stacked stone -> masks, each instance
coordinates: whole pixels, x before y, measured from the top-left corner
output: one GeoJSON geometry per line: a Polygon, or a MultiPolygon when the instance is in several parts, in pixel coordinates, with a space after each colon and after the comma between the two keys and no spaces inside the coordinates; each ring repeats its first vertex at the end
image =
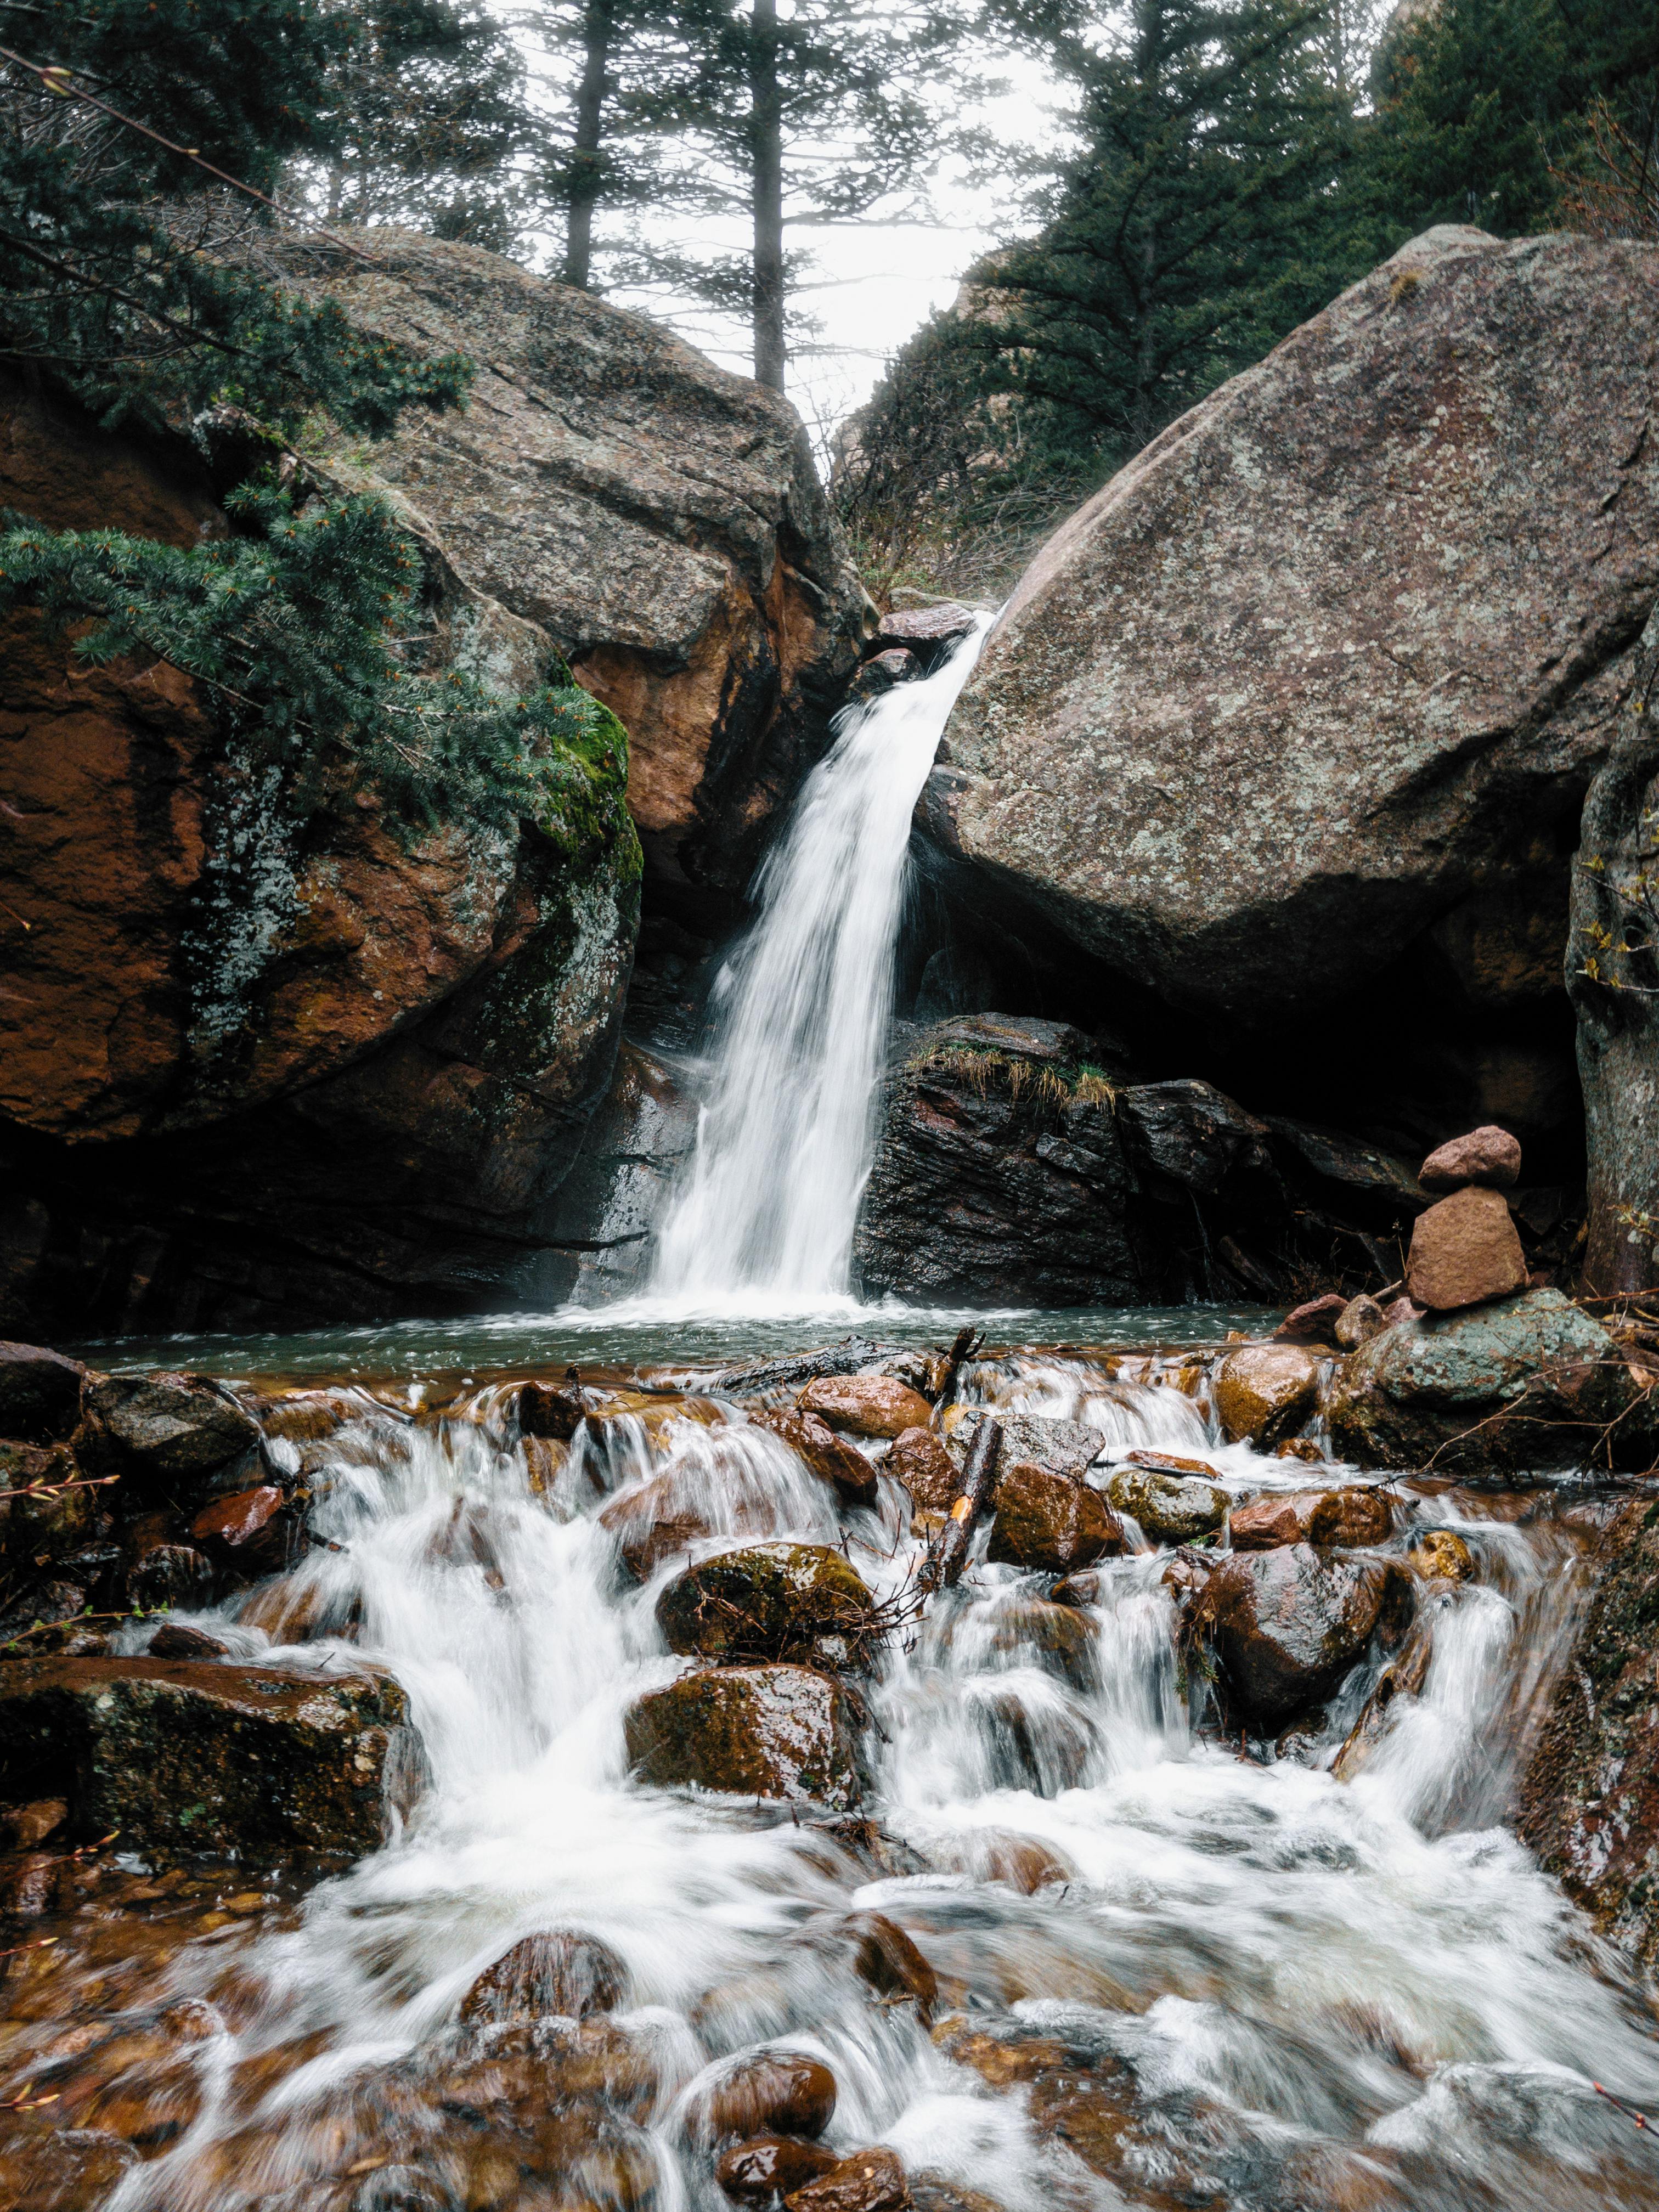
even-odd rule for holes
{"type": "Polygon", "coordinates": [[[1407,1290],[1416,1306],[1433,1311],[1454,1310],[1518,1293],[1529,1285],[1527,1261],[1504,1192],[1518,1181],[1522,1154],[1518,1140],[1500,1127],[1488,1124],[1447,1142],[1429,1155],[1419,1174],[1425,1189],[1450,1193],[1427,1209],[1415,1222],[1408,1257],[1407,1290]]]}

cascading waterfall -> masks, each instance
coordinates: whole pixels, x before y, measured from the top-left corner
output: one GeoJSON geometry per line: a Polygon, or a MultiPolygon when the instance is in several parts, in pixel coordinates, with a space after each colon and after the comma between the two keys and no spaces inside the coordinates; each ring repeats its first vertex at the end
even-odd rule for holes
{"type": "Polygon", "coordinates": [[[872,1108],[890,1012],[892,973],[911,813],[953,703],[969,676],[991,618],[987,616],[931,677],[896,688],[846,720],[834,749],[809,779],[787,830],[760,878],[761,915],[724,976],[714,1078],[693,1156],[659,1231],[653,1293],[703,1306],[750,1297],[797,1308],[848,1291],[854,1223],[868,1167],[872,1108]]]}

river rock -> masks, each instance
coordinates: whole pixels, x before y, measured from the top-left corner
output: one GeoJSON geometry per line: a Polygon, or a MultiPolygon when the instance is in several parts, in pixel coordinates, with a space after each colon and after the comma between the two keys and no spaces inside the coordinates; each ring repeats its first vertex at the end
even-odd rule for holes
{"type": "Polygon", "coordinates": [[[1021,1596],[1012,1602],[999,1606],[988,1623],[979,1624],[988,1630],[990,1648],[1005,1663],[1036,1665],[1060,1677],[1082,1693],[1096,1692],[1101,1685],[1097,1637],[1094,1623],[1074,1606],[1021,1596]]]}
{"type": "Polygon", "coordinates": [[[1271,1449],[1301,1425],[1313,1408],[1319,1384],[1320,1365],[1310,1352],[1292,1345],[1268,1344],[1245,1346],[1225,1358],[1216,1375],[1213,1391],[1217,1415],[1227,1437],[1233,1441],[1248,1441],[1264,1451],[1271,1449]]]}
{"type": "Polygon", "coordinates": [[[0,1559],[15,1573],[46,1560],[58,1560],[79,1550],[94,1534],[100,1490],[82,1481],[79,1464],[65,1447],[0,1443],[0,1559]]]}
{"type": "Polygon", "coordinates": [[[750,1422],[775,1434],[815,1474],[833,1484],[842,1503],[853,1506],[874,1506],[879,1495],[877,1469],[856,1448],[848,1443],[816,1413],[759,1411],[750,1413],[750,1422]]]}
{"type": "Polygon", "coordinates": [[[1207,1481],[1130,1464],[1115,1472],[1106,1492],[1115,1508],[1133,1516],[1152,1543],[1178,1544],[1190,1541],[1218,1529],[1227,1518],[1229,1493],[1207,1481]]]}
{"type": "Polygon", "coordinates": [[[525,1382],[519,1391],[517,1407],[520,1435],[563,1443],[571,1442],[588,1412],[587,1398],[580,1385],[556,1386],[532,1379],[525,1382]]]}
{"type": "Polygon", "coordinates": [[[1282,1184],[1270,1149],[1268,1126],[1208,1083],[1194,1079],[1179,1079],[1131,1087],[1118,1095],[1117,1110],[1132,1158],[1146,1171],[1184,1192],[1194,1191],[1211,1198],[1271,1206],[1282,1197],[1282,1184]]]}
{"type": "Polygon", "coordinates": [[[1261,1551],[1294,1544],[1363,1547],[1384,1543],[1392,1533],[1393,1516],[1387,1499],[1379,1489],[1351,1486],[1334,1489],[1288,1493],[1267,1493],[1232,1510],[1229,1525],[1230,1540],[1234,1552],[1261,1551]]]}
{"type": "MultiPolygon", "coordinates": [[[[1450,225],[1427,232],[1163,432],[1048,541],[1015,589],[951,720],[926,807],[933,836],[975,869],[988,899],[1016,889],[1080,947],[1173,1006],[1212,1009],[1255,1024],[1359,990],[1410,942],[1489,893],[1491,861],[1571,817],[1577,783],[1607,751],[1632,640],[1653,603],[1659,530],[1659,450],[1642,435],[1646,352],[1659,305],[1659,256],[1626,243],[1565,234],[1509,241],[1450,225]],[[1215,653],[1194,653],[1194,638],[1226,641],[1215,653]]],[[[1377,1054],[1415,1041],[1402,1025],[1374,1035],[1377,1054]]],[[[1424,1026],[1421,999],[1409,997],[1403,1019],[1424,1026]]]]}
{"type": "Polygon", "coordinates": [[[1470,1186],[1440,1201],[1418,1218],[1413,1231],[1407,1277],[1408,1292],[1416,1305],[1431,1310],[1452,1310],[1508,1296],[1527,1286],[1528,1266],[1505,1200],[1498,1191],[1470,1186]]]}
{"type": "Polygon", "coordinates": [[[88,1377],[83,1396],[87,1457],[157,1483],[202,1486],[232,1464],[239,1468],[258,1449],[263,1436],[258,1424],[226,1391],[203,1376],[163,1373],[147,1376],[100,1375],[88,1377]]]}
{"type": "Polygon", "coordinates": [[[1382,1565],[1317,1552],[1308,1545],[1298,1545],[1224,1558],[1205,1580],[1188,1615],[1194,1632],[1208,1641],[1215,1655],[1228,1713],[1261,1735],[1275,1735],[1300,1711],[1332,1696],[1364,1654],[1378,1622],[1389,1583],[1382,1565]]]}
{"type": "Polygon", "coordinates": [[[833,2117],[837,2100],[836,2080],[828,2065],[807,2053],[785,2049],[764,2048],[740,2056],[710,2081],[692,2089],[685,2103],[686,2124],[696,2138],[707,2145],[769,2133],[798,2138],[820,2136],[833,2117]]]}
{"type": "Polygon", "coordinates": [[[961,1491],[961,1470],[937,1432],[931,1429],[918,1426],[903,1431],[895,1442],[886,1463],[887,1471],[904,1486],[916,1510],[935,1513],[947,1513],[961,1491]]]}
{"type": "Polygon", "coordinates": [[[43,1443],[66,1437],[76,1424],[85,1370],[81,1364],[41,1346],[0,1340],[0,1437],[43,1443]]]}
{"type": "Polygon", "coordinates": [[[1589,1606],[1522,1779],[1517,1826],[1521,1835],[1606,1935],[1650,1971],[1659,1958],[1659,1689],[1655,1681],[1653,1622],[1659,1607],[1659,1505],[1638,1497],[1626,1505],[1601,1534],[1592,1550],[1595,1583],[1589,1606]]]}
{"type": "Polygon", "coordinates": [[[1119,1553],[1126,1545],[1122,1528],[1099,1495],[1082,1483],[1043,1467],[1018,1460],[998,1473],[994,1495],[995,1513],[987,1556],[991,1560],[1060,1574],[1086,1566],[1103,1557],[1119,1553]]]}
{"type": "Polygon", "coordinates": [[[1274,1341],[1324,1345],[1333,1340],[1335,1326],[1349,1304],[1340,1293],[1329,1293],[1296,1306],[1273,1332],[1274,1341]]]}
{"type": "Polygon", "coordinates": [[[213,1501],[191,1523],[191,1540],[216,1563],[249,1577],[278,1571],[290,1562],[301,1533],[283,1491],[275,1485],[266,1484],[213,1501]]]}
{"type": "Polygon", "coordinates": [[[1427,1190],[1454,1191],[1468,1184],[1504,1188],[1517,1182],[1522,1162],[1522,1146],[1510,1133],[1494,1125],[1486,1125],[1438,1146],[1424,1162],[1418,1178],[1427,1190]]]}
{"type": "Polygon", "coordinates": [[[63,1795],[70,1804],[70,1832],[82,1840],[118,1832],[124,1848],[149,1854],[209,1853],[253,1859],[362,1855],[384,1841],[392,1803],[406,1769],[406,1699],[391,1678],[368,1670],[315,1678],[252,1667],[144,1657],[21,1660],[0,1665],[0,1790],[13,1795],[26,1777],[33,1794],[63,1795]]]}
{"type": "Polygon", "coordinates": [[[797,1400],[798,1411],[817,1417],[832,1428],[877,1439],[895,1439],[908,1428],[930,1423],[933,1408],[924,1396],[896,1379],[882,1376],[821,1376],[808,1383],[797,1400]]]}
{"type": "Polygon", "coordinates": [[[626,1715],[627,1753],[641,1780],[660,1786],[691,1785],[743,1797],[817,1803],[836,1811],[852,1810],[862,1794],[856,1743],[848,1702],[838,1684],[827,1675],[793,1664],[723,1668],[694,1672],[641,1698],[626,1715]]]}
{"type": "Polygon", "coordinates": [[[720,1661],[790,1660],[805,1664],[845,1666],[866,1652],[876,1633],[875,1601],[865,1583],[842,1553],[826,1547],[785,1541],[757,1545],[702,1559],[671,1582],[657,1601],[656,1620],[671,1650],[720,1661]]]}
{"type": "Polygon", "coordinates": [[[896,647],[875,653],[860,666],[845,691],[845,704],[852,708],[867,705],[902,684],[917,680],[926,672],[922,662],[914,653],[896,647]]]}
{"type": "Polygon", "coordinates": [[[818,2143],[779,2134],[763,2134],[735,2144],[721,2154],[715,2166],[715,2179],[721,2191],[735,2203],[763,2208],[766,2212],[783,2197],[835,2169],[840,2163],[839,2154],[818,2143]]]}
{"type": "Polygon", "coordinates": [[[932,666],[951,646],[971,632],[980,619],[979,610],[959,603],[946,602],[924,608],[896,610],[881,615],[876,634],[876,641],[880,647],[897,646],[923,656],[932,666]]]}
{"type": "Polygon", "coordinates": [[[851,1962],[857,1975],[881,1996],[912,1998],[924,2023],[929,2021],[939,1996],[935,1971],[911,1937],[891,1917],[876,1911],[863,1911],[848,1916],[840,1932],[852,1944],[851,1962]]]}
{"type": "Polygon", "coordinates": [[[783,2199],[788,2212],[906,2212],[912,2202],[903,2165],[895,2151],[880,2147],[852,2154],[817,2178],[800,2186],[783,2199]]]}
{"type": "Polygon", "coordinates": [[[1334,1446],[1344,1457],[1370,1468],[1434,1468],[1443,1473],[1562,1468],[1585,1464],[1608,1449],[1623,1464],[1626,1428],[1614,1426],[1638,1389],[1614,1344],[1597,1322],[1555,1290],[1539,1290],[1504,1301],[1444,1316],[1401,1319],[1344,1362],[1333,1381],[1327,1411],[1334,1446]]]}
{"type": "Polygon", "coordinates": [[[131,2143],[103,2130],[55,2128],[43,2123],[43,2115],[8,2114],[10,2125],[0,2147],[0,2202],[15,2208],[15,2212],[87,2212],[107,2202],[126,2174],[139,2162],[139,2153],[131,2143]]]}
{"type": "Polygon", "coordinates": [[[1335,1343],[1345,1351],[1355,1351],[1389,1326],[1388,1316],[1380,1304],[1368,1294],[1361,1293],[1347,1303],[1336,1318],[1333,1332],[1335,1343]]]}
{"type": "Polygon", "coordinates": [[[865,1289],[933,1301],[1051,1305],[1130,1303],[1139,1295],[1139,1276],[1126,1222],[1133,1183],[1107,1083],[1084,1072],[1102,1052],[1083,1032],[1057,1023],[994,1014],[938,1022],[913,1036],[885,1080],[877,1146],[855,1233],[854,1263],[865,1289]]]}
{"type": "Polygon", "coordinates": [[[1413,1570],[1426,1577],[1460,1582],[1473,1580],[1475,1571],[1474,1558],[1467,1542],[1453,1530],[1431,1528],[1414,1536],[1407,1557],[1413,1570]]]}
{"type": "Polygon", "coordinates": [[[997,1407],[957,1406],[947,1410],[942,1424],[951,1456],[959,1464],[964,1462],[978,1419],[988,1416],[997,1420],[1001,1431],[1000,1458],[1005,1465],[1018,1458],[1065,1476],[1079,1484],[1106,1447],[1102,1433],[1083,1423],[1041,1415],[1008,1413],[997,1407]]]}
{"type": "Polygon", "coordinates": [[[687,1502],[683,1482],[672,1470],[659,1474],[608,1501],[596,1518],[617,1542],[618,1557],[629,1574],[640,1583],[648,1581],[667,1561],[715,1533],[711,1522],[687,1502]]]}
{"type": "Polygon", "coordinates": [[[591,1936],[561,1930],[533,1934],[520,1940],[475,1980],[462,2003],[460,2018],[468,2024],[495,2025],[532,2021],[554,2015],[580,2019],[590,2014],[615,2011],[626,2004],[630,1984],[627,1967],[611,1948],[591,1936]]]}

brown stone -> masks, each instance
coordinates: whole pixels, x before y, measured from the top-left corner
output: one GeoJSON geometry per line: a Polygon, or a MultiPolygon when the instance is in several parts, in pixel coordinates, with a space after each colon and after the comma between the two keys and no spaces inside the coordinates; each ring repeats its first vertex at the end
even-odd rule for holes
{"type": "Polygon", "coordinates": [[[1318,1387],[1319,1365],[1310,1351],[1290,1345],[1267,1344],[1243,1346],[1223,1361],[1213,1383],[1216,1411],[1225,1434],[1233,1441],[1248,1441],[1262,1449],[1270,1449],[1300,1425],[1312,1409],[1318,1387]]]}
{"type": "Polygon", "coordinates": [[[943,1863],[973,1875],[976,1880],[1003,1884],[1025,1895],[1034,1895],[1042,1889],[1073,1879],[1073,1870],[1045,1843],[1035,1838],[993,1829],[969,1831],[959,1838],[943,1863]]]}
{"type": "Polygon", "coordinates": [[[762,2049],[738,2058],[709,2083],[692,2094],[685,2108],[688,2128],[707,2144],[772,2133],[798,2138],[820,2136],[835,2114],[838,2087],[830,2068],[808,2054],[787,2050],[762,2049]]]}
{"type": "Polygon", "coordinates": [[[169,1621],[164,1622],[150,1639],[148,1656],[157,1658],[175,1659],[207,1659],[228,1656],[230,1647],[220,1639],[191,1625],[169,1621]]]}
{"type": "Polygon", "coordinates": [[[846,1443],[825,1421],[811,1412],[771,1412],[762,1410],[750,1415],[750,1422],[777,1436],[814,1473],[834,1486],[842,1503],[852,1506],[872,1506],[878,1498],[878,1469],[855,1447],[846,1443]]]}
{"type": "Polygon", "coordinates": [[[1095,1626],[1076,1607],[1022,1595],[997,1607],[988,1624],[991,1650],[1014,1663],[1035,1663],[1066,1680],[1083,1693],[1099,1688],[1099,1662],[1095,1626]]]}
{"type": "Polygon", "coordinates": [[[744,1797],[821,1803],[837,1812],[854,1809],[861,1793],[850,1709],[836,1680],[799,1665],[738,1666],[690,1673],[641,1698],[625,1716],[628,1755],[641,1780],[662,1786],[691,1785],[744,1797]]]}
{"type": "Polygon", "coordinates": [[[1194,1478],[1212,1483],[1219,1481],[1218,1472],[1211,1462],[1192,1457],[1143,1448],[1131,1449],[1124,1457],[1123,1465],[1180,1479],[1194,1478]]]}
{"type": "Polygon", "coordinates": [[[155,1481],[177,1484],[203,1481],[256,1451],[262,1439],[258,1425],[225,1389],[204,1376],[160,1372],[150,1376],[89,1376],[82,1396],[85,1423],[100,1468],[112,1466],[155,1481]]]}
{"type": "Polygon", "coordinates": [[[866,1911],[851,1915],[844,1924],[845,1932],[853,1940],[853,1968],[879,1996],[912,1998],[924,2023],[929,2021],[938,2000],[938,1981],[933,1969],[909,1936],[894,1920],[878,1912],[866,1911]]]}
{"type": "Polygon", "coordinates": [[[1470,1186],[1438,1202],[1419,1217],[1413,1229],[1407,1273],[1408,1294],[1419,1306],[1435,1311],[1454,1310],[1526,1290],[1529,1273],[1521,1243],[1502,1194],[1492,1189],[1470,1186]]]}
{"type": "Polygon", "coordinates": [[[1326,1294],[1294,1308],[1273,1332],[1275,1340],[1298,1343],[1329,1343],[1335,1326],[1347,1303],[1340,1293],[1326,1294]]]}
{"type": "Polygon", "coordinates": [[[1235,1552],[1262,1551],[1289,1544],[1350,1547],[1376,1546],[1385,1542],[1392,1532],[1393,1516],[1387,1498],[1379,1489],[1352,1486],[1327,1490],[1267,1494],[1232,1510],[1229,1523],[1231,1544],[1235,1552]]]}
{"type": "Polygon", "coordinates": [[[656,1620],[671,1650],[718,1660],[792,1660],[803,1664],[845,1665],[865,1655],[876,1633],[875,1601],[867,1587],[842,1553],[828,1547],[777,1540],[714,1554],[688,1568],[666,1586],[656,1602],[656,1620]]]}
{"type": "Polygon", "coordinates": [[[905,2212],[912,2203],[903,2166],[896,2153],[880,2147],[852,2154],[825,2173],[790,2193],[784,2200],[787,2212],[905,2212]]]}
{"type": "Polygon", "coordinates": [[[768,2208],[786,2196],[836,2168],[840,2154],[818,2143],[779,2134],[763,2134],[733,2146],[720,2156],[714,2169],[717,2184],[726,2196],[738,2203],[768,2208]]]}
{"type": "Polygon", "coordinates": [[[1376,1300],[1362,1292],[1348,1303],[1337,1318],[1334,1333],[1336,1344],[1346,1351],[1356,1350],[1389,1325],[1387,1314],[1376,1300]]]}
{"type": "Polygon", "coordinates": [[[137,2162],[138,2152],[132,2143],[111,2132],[81,2128],[64,2129],[43,2124],[44,2115],[7,2114],[11,2125],[0,2146],[0,2202],[19,2212],[88,2212],[107,2203],[122,2179],[137,2162]]]}
{"type": "Polygon", "coordinates": [[[463,2002],[460,2017],[465,2023],[497,2024],[529,2021],[553,2016],[582,2019],[589,2014],[611,2012],[626,2004],[630,1980],[625,1965],[609,1947],[592,1936],[561,1930],[532,1935],[521,1939],[475,1980],[463,2002]]]}
{"type": "Polygon", "coordinates": [[[1332,1696],[1363,1655],[1382,1612],[1389,1581],[1385,1568],[1298,1544],[1261,1552],[1224,1556],[1204,1580],[1189,1616],[1193,1631],[1209,1640],[1215,1653],[1228,1711],[1234,1719],[1263,1734],[1277,1735],[1298,1712],[1332,1696]]]}
{"type": "Polygon", "coordinates": [[[68,1436],[78,1415],[82,1385],[86,1371],[80,1363],[43,1347],[0,1340],[0,1437],[47,1443],[68,1436]]]}
{"type": "Polygon", "coordinates": [[[688,1549],[692,1543],[714,1534],[712,1522],[685,1503],[681,1483],[672,1472],[665,1472],[607,1502],[596,1518],[617,1539],[620,1560],[636,1581],[647,1582],[666,1561],[688,1549]]]}
{"type": "Polygon", "coordinates": [[[0,1845],[9,1850],[31,1850],[61,1826],[68,1815],[68,1801],[64,1798],[51,1798],[0,1807],[0,1845]]]}
{"type": "Polygon", "coordinates": [[[905,1430],[896,1440],[886,1463],[887,1470],[904,1486],[917,1510],[932,1513],[947,1513],[961,1491],[961,1472],[939,1434],[929,1427],[918,1426],[905,1430]]]}
{"type": "Polygon", "coordinates": [[[580,1389],[562,1388],[530,1379],[520,1387],[518,1407],[519,1425],[522,1436],[564,1443],[570,1442],[587,1413],[586,1395],[580,1389]]]}
{"type": "Polygon", "coordinates": [[[809,1382],[797,1401],[798,1410],[817,1415],[831,1427],[875,1438],[897,1438],[906,1429],[930,1424],[933,1409],[924,1396],[893,1377],[878,1376],[823,1376],[809,1382]]]}
{"type": "Polygon", "coordinates": [[[1494,1125],[1485,1125],[1440,1146],[1427,1157],[1419,1171],[1419,1182],[1430,1190],[1453,1191],[1468,1184],[1504,1188],[1517,1182],[1522,1163],[1522,1146],[1510,1133],[1494,1125]]]}
{"type": "Polygon", "coordinates": [[[1424,1577],[1460,1582],[1472,1581],[1475,1573],[1474,1558],[1467,1542],[1453,1530],[1431,1529],[1414,1536],[1407,1555],[1410,1565],[1424,1577]]]}
{"type": "Polygon", "coordinates": [[[274,1571],[286,1564],[295,1533],[292,1517],[285,1513],[286,1500],[283,1490],[273,1485],[264,1485],[216,1500],[196,1516],[190,1528],[192,1539],[212,1558],[251,1574],[274,1571]]]}
{"type": "Polygon", "coordinates": [[[1062,1574],[1121,1552],[1126,1542],[1121,1525],[1101,1496],[1081,1483],[1029,1462],[1018,1462],[999,1473],[994,1494],[995,1515],[987,1557],[993,1560],[1062,1574]]]}

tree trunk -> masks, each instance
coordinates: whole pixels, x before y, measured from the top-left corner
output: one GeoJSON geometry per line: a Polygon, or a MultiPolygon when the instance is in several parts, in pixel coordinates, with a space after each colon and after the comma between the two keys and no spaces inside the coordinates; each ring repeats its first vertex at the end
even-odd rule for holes
{"type": "Polygon", "coordinates": [[[599,193],[602,166],[600,160],[602,120],[614,16],[614,0],[587,0],[583,20],[584,62],[575,103],[575,126],[571,170],[563,282],[586,289],[590,277],[593,216],[599,193]]]}
{"type": "Polygon", "coordinates": [[[1602,1296],[1659,1285],[1659,609],[1656,611],[1638,647],[1631,697],[1608,758],[1594,779],[1586,799],[1572,886],[1565,984],[1577,1015],[1577,1053],[1586,1119],[1589,1220],[1583,1271],[1585,1291],[1602,1296]]]}
{"type": "Polygon", "coordinates": [[[785,372],[781,111],[779,87],[776,0],[752,0],[750,49],[750,135],[753,222],[753,277],[752,306],[755,373],[757,381],[781,392],[784,388],[785,372]]]}

